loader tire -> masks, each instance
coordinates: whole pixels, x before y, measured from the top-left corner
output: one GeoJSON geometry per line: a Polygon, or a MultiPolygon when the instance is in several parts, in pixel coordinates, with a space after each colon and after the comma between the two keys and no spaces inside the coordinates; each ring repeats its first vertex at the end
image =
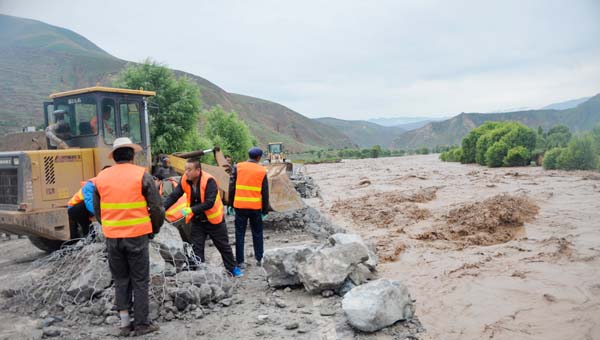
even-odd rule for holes
{"type": "Polygon", "coordinates": [[[61,247],[65,241],[57,240],[53,240],[41,237],[33,236],[28,236],[29,239],[32,244],[39,249],[44,251],[48,253],[51,253],[61,248],[61,247]]]}

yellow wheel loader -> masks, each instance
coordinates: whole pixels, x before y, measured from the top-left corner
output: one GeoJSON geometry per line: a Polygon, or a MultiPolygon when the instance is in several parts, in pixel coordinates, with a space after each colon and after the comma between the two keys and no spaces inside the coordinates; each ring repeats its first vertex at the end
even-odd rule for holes
{"type": "MultiPolygon", "coordinates": [[[[142,147],[142,152],[136,155],[135,163],[151,171],[151,147],[149,125],[148,98],[154,96],[156,92],[149,91],[113,88],[98,86],[51,94],[52,101],[44,103],[46,134],[48,138],[48,149],[31,151],[14,151],[0,152],[0,231],[21,235],[27,235],[35,246],[49,252],[58,249],[66,241],[79,237],[69,222],[67,211],[67,201],[79,190],[81,183],[97,175],[105,166],[114,163],[108,157],[113,141],[119,137],[128,137],[142,147]]],[[[276,211],[302,207],[303,203],[296,193],[285,189],[287,197],[273,195],[272,206],[276,211]],[[281,209],[279,200],[283,199],[285,209],[281,209]]],[[[203,168],[218,179],[223,199],[227,199],[228,176],[223,166],[211,166],[203,164],[203,168]]],[[[225,165],[224,159],[217,148],[215,155],[218,164],[225,165]]],[[[185,162],[185,158],[173,157],[172,163],[185,162]]],[[[278,192],[281,185],[275,184],[269,192],[278,192]]],[[[205,153],[201,151],[194,156],[205,153]]],[[[288,188],[292,184],[287,181],[288,188]]]]}

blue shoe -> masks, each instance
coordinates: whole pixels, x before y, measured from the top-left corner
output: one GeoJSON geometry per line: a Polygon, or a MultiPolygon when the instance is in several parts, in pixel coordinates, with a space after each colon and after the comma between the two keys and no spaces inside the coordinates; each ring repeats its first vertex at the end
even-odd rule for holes
{"type": "Polygon", "coordinates": [[[233,277],[243,277],[244,274],[240,268],[236,266],[236,268],[235,266],[231,272],[231,273],[233,277]]]}

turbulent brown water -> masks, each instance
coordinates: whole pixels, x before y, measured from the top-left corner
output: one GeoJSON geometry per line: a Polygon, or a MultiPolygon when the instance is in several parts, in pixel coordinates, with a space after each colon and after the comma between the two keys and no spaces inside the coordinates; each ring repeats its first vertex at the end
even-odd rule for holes
{"type": "Polygon", "coordinates": [[[539,167],[507,168],[491,169],[474,165],[440,162],[435,154],[373,160],[351,160],[336,164],[311,165],[306,169],[320,187],[322,197],[309,200],[309,204],[331,217],[335,223],[357,232],[375,244],[383,263],[380,267],[381,276],[403,281],[417,301],[417,314],[427,331],[425,338],[442,339],[600,339],[600,176],[592,172],[545,171],[539,167]]]}

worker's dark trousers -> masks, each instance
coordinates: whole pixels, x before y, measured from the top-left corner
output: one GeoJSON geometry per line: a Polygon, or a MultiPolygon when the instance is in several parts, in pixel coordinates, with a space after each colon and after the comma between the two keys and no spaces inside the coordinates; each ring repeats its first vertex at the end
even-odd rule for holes
{"type": "Polygon", "coordinates": [[[205,262],[205,243],[207,236],[210,237],[213,243],[221,255],[225,268],[230,272],[232,271],[235,265],[233,252],[229,243],[227,227],[224,218],[221,223],[216,225],[206,221],[198,222],[200,221],[193,220],[191,230],[192,247],[195,254],[197,256],[201,259],[201,262],[205,262]]]}
{"type": "Polygon", "coordinates": [[[68,217],[77,224],[71,226],[71,238],[84,237],[88,235],[90,226],[90,218],[91,214],[89,212],[86,208],[84,202],[80,202],[72,207],[68,208],[68,217]],[[77,226],[78,224],[81,229],[81,234],[79,234],[77,226]]]}
{"type": "Polygon", "coordinates": [[[236,259],[238,264],[242,264],[245,260],[244,255],[244,242],[247,225],[249,220],[251,229],[255,257],[257,261],[261,261],[263,256],[264,249],[263,238],[263,224],[260,210],[240,209],[235,209],[235,226],[236,248],[236,259]]]}
{"type": "Polygon", "coordinates": [[[148,235],[138,236],[140,237],[128,238],[106,238],[107,245],[109,265],[115,287],[115,298],[116,306],[118,311],[130,309],[133,291],[134,324],[139,325],[148,324],[149,282],[149,264],[148,235]]]}

